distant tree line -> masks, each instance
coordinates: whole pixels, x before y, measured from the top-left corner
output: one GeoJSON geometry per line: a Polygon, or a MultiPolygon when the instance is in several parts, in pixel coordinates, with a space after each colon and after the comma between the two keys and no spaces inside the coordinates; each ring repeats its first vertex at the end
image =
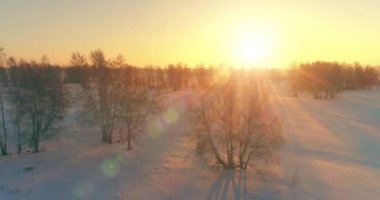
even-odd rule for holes
{"type": "Polygon", "coordinates": [[[342,90],[355,89],[370,89],[373,85],[378,84],[378,72],[376,67],[368,66],[363,66],[358,63],[348,64],[333,62],[316,61],[311,63],[302,63],[292,68],[288,71],[288,77],[293,95],[296,96],[301,92],[307,92],[312,94],[313,98],[318,99],[334,98],[338,92],[342,90]]]}
{"type": "Polygon", "coordinates": [[[124,62],[124,58],[120,55],[116,59],[104,60],[104,61],[93,59],[94,54],[91,57],[91,64],[88,63],[86,57],[78,53],[73,53],[71,62],[71,66],[64,67],[65,75],[65,83],[75,83],[82,84],[88,82],[91,76],[95,75],[101,66],[117,73],[121,70],[126,72],[125,76],[128,76],[129,82],[128,84],[138,87],[156,88],[167,89],[171,89],[174,91],[191,87],[202,87],[208,84],[213,77],[213,73],[215,73],[216,67],[211,66],[207,67],[200,65],[191,68],[184,64],[179,63],[177,64],[171,64],[166,67],[154,66],[137,67],[129,65],[124,62]]]}

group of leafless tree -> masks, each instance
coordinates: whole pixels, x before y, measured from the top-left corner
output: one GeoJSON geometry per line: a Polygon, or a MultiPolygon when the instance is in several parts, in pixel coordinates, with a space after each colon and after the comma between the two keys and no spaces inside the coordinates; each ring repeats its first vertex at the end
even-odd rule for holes
{"type": "MultiPolygon", "coordinates": [[[[160,97],[162,93],[161,88],[152,86],[148,87],[142,83],[136,68],[130,67],[124,63],[124,59],[120,56],[114,59],[106,60],[103,52],[99,50],[91,52],[90,56],[92,64],[90,68],[86,68],[87,73],[82,73],[86,78],[80,81],[82,85],[86,100],[85,107],[85,111],[89,112],[94,119],[102,134],[102,141],[106,143],[112,143],[114,139],[113,134],[116,128],[120,128],[119,141],[122,142],[127,141],[127,149],[132,150],[132,142],[140,131],[140,129],[147,121],[149,115],[157,113],[160,109],[160,97]]],[[[78,60],[78,54],[73,54],[72,59],[72,64],[78,65],[79,63],[83,64],[82,59],[78,60]]]]}
{"type": "Polygon", "coordinates": [[[90,65],[85,56],[77,52],[72,54],[71,67],[65,68],[66,76],[66,82],[71,83],[77,83],[82,85],[86,100],[85,107],[85,111],[91,115],[102,133],[102,141],[106,143],[112,143],[114,140],[114,132],[118,132],[118,142],[127,142],[127,149],[131,151],[132,145],[150,115],[158,113],[162,108],[161,102],[163,94],[171,90],[176,91],[183,88],[205,86],[211,80],[213,69],[202,66],[192,69],[183,64],[170,65],[166,68],[155,67],[149,66],[140,68],[131,66],[125,63],[124,58],[120,55],[113,59],[106,59],[103,52],[99,49],[90,53],[90,65]]]}
{"type": "Polygon", "coordinates": [[[370,89],[372,85],[378,84],[378,73],[376,67],[368,66],[363,66],[358,63],[348,64],[333,62],[326,62],[316,61],[318,62],[306,63],[302,63],[297,66],[293,66],[293,68],[289,70],[288,75],[292,91],[295,97],[300,92],[308,92],[312,94],[314,99],[321,99],[334,98],[339,91],[347,89],[370,89]]]}
{"type": "Polygon", "coordinates": [[[21,60],[17,62],[12,57],[7,60],[8,68],[0,67],[0,80],[1,78],[0,93],[1,131],[0,141],[1,155],[7,155],[7,141],[9,129],[11,125],[16,136],[18,153],[20,153],[24,144],[29,144],[32,148],[34,152],[38,152],[40,141],[48,139],[54,131],[57,121],[61,119],[64,115],[68,105],[68,100],[66,94],[66,90],[63,84],[63,70],[49,64],[46,56],[39,62],[28,62],[21,60]],[[6,112],[6,107],[10,109],[6,112]]]}
{"type": "Polygon", "coordinates": [[[68,86],[74,84],[80,86],[84,104],[82,116],[89,116],[99,129],[103,143],[126,142],[128,151],[132,149],[134,142],[151,115],[159,112],[162,108],[161,102],[164,92],[175,91],[186,88],[190,88],[196,91],[194,104],[189,108],[196,138],[196,151],[210,163],[214,161],[225,168],[237,168],[246,169],[253,160],[274,160],[277,150],[283,146],[285,140],[281,134],[281,124],[269,102],[267,79],[262,79],[262,74],[258,72],[234,70],[230,68],[206,67],[202,65],[192,68],[182,64],[170,65],[164,68],[150,66],[139,68],[126,64],[123,56],[107,59],[101,50],[94,50],[88,57],[78,52],[72,54],[70,66],[64,67],[50,64],[45,55],[39,62],[18,60],[12,57],[6,58],[2,53],[0,71],[0,148],[3,155],[7,154],[7,139],[10,132],[17,140],[18,154],[22,151],[25,145],[31,146],[33,152],[39,152],[39,143],[60,130],[56,128],[74,99],[70,99],[68,86]]]}
{"type": "MultiPolygon", "coordinates": [[[[207,163],[233,169],[237,168],[246,169],[257,161],[275,161],[277,152],[285,143],[281,130],[281,123],[270,102],[270,81],[284,79],[283,70],[238,70],[228,67],[220,67],[199,65],[192,68],[180,63],[162,68],[158,66],[136,67],[127,64],[123,56],[107,59],[101,50],[92,51],[88,57],[76,51],[72,54],[70,66],[51,65],[45,55],[39,62],[18,60],[12,57],[7,58],[0,48],[0,150],[2,155],[6,155],[9,133],[16,138],[18,153],[20,153],[25,145],[29,145],[34,152],[38,152],[40,142],[47,139],[55,133],[58,122],[63,119],[72,101],[68,94],[68,85],[80,85],[83,103],[83,116],[89,116],[99,129],[103,143],[127,142],[127,149],[131,150],[137,137],[151,116],[163,110],[161,103],[166,92],[175,91],[188,88],[196,92],[188,111],[192,125],[196,151],[207,163]]],[[[376,69],[368,66],[364,67],[358,64],[349,65],[331,62],[304,63],[288,70],[288,77],[294,96],[301,92],[311,92],[316,99],[333,97],[342,89],[366,89],[378,81],[376,69]]]]}
{"type": "Polygon", "coordinates": [[[88,57],[78,52],[73,53],[71,59],[71,65],[66,67],[50,64],[46,55],[39,61],[32,61],[18,60],[13,57],[6,57],[4,50],[0,48],[0,148],[2,156],[7,154],[7,145],[10,133],[17,141],[17,153],[21,152],[24,146],[30,146],[33,152],[38,152],[40,143],[59,131],[57,127],[59,121],[63,119],[67,110],[74,100],[69,97],[68,85],[73,84],[79,85],[84,96],[84,102],[83,116],[88,116],[95,122],[101,133],[102,141],[106,143],[121,142],[127,142],[127,149],[132,150],[133,142],[147,121],[149,116],[158,112],[162,109],[160,103],[164,92],[179,90],[183,88],[203,86],[207,85],[213,75],[214,68],[207,68],[202,65],[192,69],[183,64],[171,65],[165,68],[150,66],[139,68],[126,64],[124,58],[120,55],[115,58],[107,59],[101,50],[92,51],[88,57]],[[115,136],[115,132],[120,133],[115,136]]]}

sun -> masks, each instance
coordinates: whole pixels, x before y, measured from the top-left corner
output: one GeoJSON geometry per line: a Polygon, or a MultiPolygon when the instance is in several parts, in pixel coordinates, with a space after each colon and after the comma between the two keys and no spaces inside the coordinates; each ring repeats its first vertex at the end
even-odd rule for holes
{"type": "Polygon", "coordinates": [[[242,63],[248,63],[246,64],[252,63],[252,64],[261,60],[266,56],[267,52],[267,46],[266,46],[264,41],[260,38],[241,38],[237,45],[238,45],[237,50],[236,48],[237,54],[242,63]]]}
{"type": "Polygon", "coordinates": [[[269,34],[257,32],[244,32],[238,34],[235,38],[233,50],[234,59],[235,63],[241,66],[246,67],[266,67],[265,64],[267,64],[270,59],[271,55],[273,51],[273,37],[269,34]]]}

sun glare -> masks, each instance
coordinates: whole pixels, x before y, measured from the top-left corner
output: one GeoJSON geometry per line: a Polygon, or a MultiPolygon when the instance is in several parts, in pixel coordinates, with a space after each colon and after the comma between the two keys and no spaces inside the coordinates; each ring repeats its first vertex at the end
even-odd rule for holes
{"type": "Polygon", "coordinates": [[[245,67],[266,67],[265,65],[270,60],[273,53],[273,40],[274,40],[270,34],[261,33],[253,32],[246,32],[238,34],[235,38],[234,47],[232,48],[235,62],[239,65],[245,67]]]}

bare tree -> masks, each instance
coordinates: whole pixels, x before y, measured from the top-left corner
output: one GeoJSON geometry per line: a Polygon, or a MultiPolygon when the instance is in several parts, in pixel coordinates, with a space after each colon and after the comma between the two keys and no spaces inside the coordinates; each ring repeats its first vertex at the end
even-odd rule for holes
{"type": "Polygon", "coordinates": [[[90,112],[95,119],[96,123],[100,129],[102,134],[102,141],[106,143],[112,143],[112,138],[116,121],[116,117],[118,109],[120,99],[119,84],[118,80],[120,75],[111,70],[108,66],[104,54],[100,49],[95,51],[91,52],[91,58],[93,66],[93,73],[88,83],[83,85],[84,90],[86,98],[85,110],[90,112]]]}
{"type": "Polygon", "coordinates": [[[8,76],[6,70],[3,65],[4,65],[6,57],[3,48],[0,48],[0,109],[1,119],[0,117],[1,125],[2,129],[1,127],[2,134],[0,134],[0,147],[1,155],[6,155],[8,154],[7,149],[7,130],[5,118],[5,112],[4,103],[5,91],[8,81],[8,76]]]}
{"type": "Polygon", "coordinates": [[[0,134],[0,147],[1,155],[6,155],[8,154],[7,149],[7,131],[5,119],[4,97],[5,95],[5,87],[7,86],[8,78],[6,70],[3,65],[4,63],[5,57],[5,53],[3,53],[3,48],[0,48],[0,109],[1,119],[0,117],[1,125],[1,130],[2,134],[0,134]]]}
{"type": "Polygon", "coordinates": [[[160,106],[159,102],[160,96],[160,91],[156,89],[150,89],[147,87],[135,86],[131,85],[129,80],[128,80],[127,76],[121,76],[123,77],[121,86],[120,91],[121,95],[120,107],[120,111],[118,115],[118,118],[121,124],[121,129],[120,140],[122,143],[125,139],[124,136],[124,131],[126,131],[127,150],[132,150],[132,140],[135,140],[137,136],[140,132],[143,125],[145,125],[149,115],[156,113],[160,110],[160,106]]]}
{"type": "Polygon", "coordinates": [[[342,89],[369,89],[376,84],[378,76],[375,67],[369,66],[364,67],[358,63],[348,64],[333,62],[318,61],[310,63],[300,63],[300,65],[289,70],[289,79],[292,91],[296,94],[298,92],[310,92],[315,99],[323,99],[334,98],[342,89]]]}
{"type": "Polygon", "coordinates": [[[251,161],[263,159],[268,161],[275,158],[275,152],[282,147],[284,143],[284,139],[281,133],[281,127],[279,121],[268,102],[267,89],[263,81],[258,81],[258,76],[242,78],[243,74],[229,76],[226,80],[220,80],[208,89],[198,96],[198,104],[191,108],[191,118],[195,128],[196,144],[197,152],[209,162],[214,161],[225,168],[239,168],[246,169],[251,161]]]}
{"type": "Polygon", "coordinates": [[[2,66],[3,67],[5,63],[6,58],[6,54],[4,52],[4,48],[0,47],[0,66],[2,66]]]}
{"type": "Polygon", "coordinates": [[[61,68],[51,66],[47,62],[35,63],[20,62],[19,66],[14,66],[11,70],[11,76],[12,88],[9,93],[12,99],[11,103],[16,107],[16,111],[21,113],[16,113],[17,120],[21,120],[20,117],[25,117],[31,134],[30,142],[33,147],[33,152],[39,152],[39,144],[42,139],[47,139],[52,134],[52,129],[58,120],[62,119],[68,105],[68,100],[66,96],[66,91],[63,85],[61,68]]]}
{"type": "Polygon", "coordinates": [[[106,60],[102,51],[98,50],[91,53],[91,57],[93,66],[93,73],[89,82],[84,87],[86,98],[86,105],[85,110],[91,113],[102,133],[102,140],[106,143],[113,143],[113,134],[118,126],[121,127],[120,141],[124,143],[125,139],[128,143],[128,150],[132,150],[132,142],[140,131],[140,129],[146,122],[149,115],[158,111],[158,105],[159,91],[155,89],[147,87],[143,75],[142,71],[126,65],[123,57],[120,55],[114,59],[107,61],[106,60]],[[126,139],[124,136],[126,132],[126,139]]]}
{"type": "Polygon", "coordinates": [[[87,66],[87,61],[86,57],[82,54],[80,52],[76,51],[77,52],[73,52],[71,57],[71,61],[70,62],[72,66],[83,67],[87,66]]]}
{"type": "Polygon", "coordinates": [[[70,64],[71,62],[71,66],[65,69],[65,73],[66,77],[65,76],[65,81],[69,83],[76,83],[83,84],[87,82],[88,77],[90,69],[88,65],[86,57],[82,54],[78,52],[73,52],[72,54],[70,64]]]}
{"type": "Polygon", "coordinates": [[[172,87],[174,91],[178,91],[176,90],[183,88],[184,78],[185,73],[183,73],[183,70],[184,68],[181,63],[180,63],[176,65],[176,66],[172,64],[169,65],[166,70],[167,74],[167,77],[169,85],[170,86],[172,87]]]}
{"type": "Polygon", "coordinates": [[[14,115],[13,119],[12,121],[16,129],[17,143],[17,154],[21,153],[22,149],[22,146],[24,143],[22,136],[21,125],[25,124],[24,119],[25,119],[26,111],[27,100],[23,94],[22,96],[22,87],[20,87],[21,79],[22,77],[18,67],[18,65],[14,57],[10,57],[7,62],[9,74],[10,84],[10,86],[8,90],[9,96],[10,101],[12,102],[11,105],[13,109],[14,115]]]}

